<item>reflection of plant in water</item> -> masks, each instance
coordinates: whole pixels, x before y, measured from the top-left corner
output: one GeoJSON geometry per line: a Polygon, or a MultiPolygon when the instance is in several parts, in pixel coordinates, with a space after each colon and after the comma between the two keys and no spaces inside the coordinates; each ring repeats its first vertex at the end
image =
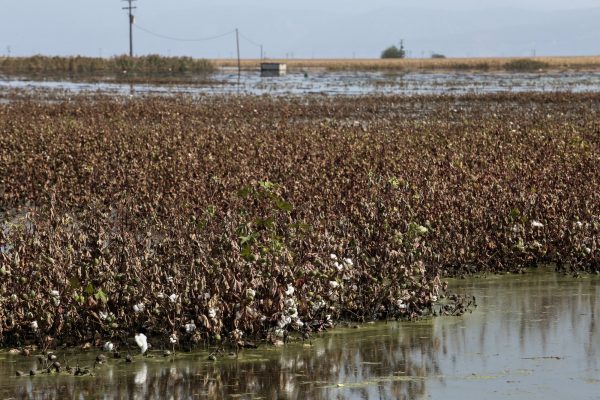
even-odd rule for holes
{"type": "MultiPolygon", "coordinates": [[[[595,323],[599,317],[597,279],[568,279],[552,274],[493,278],[489,281],[455,283],[468,293],[475,293],[487,303],[484,311],[464,319],[436,319],[413,324],[387,324],[335,331],[313,341],[314,347],[304,347],[300,344],[290,344],[284,349],[262,349],[244,352],[237,361],[233,357],[216,363],[205,362],[206,355],[181,356],[173,362],[166,362],[161,358],[150,358],[129,364],[114,359],[98,368],[94,379],[53,376],[50,380],[43,377],[13,379],[0,374],[0,397],[5,396],[2,389],[10,385],[19,385],[19,392],[10,394],[19,397],[39,398],[43,396],[61,398],[91,397],[100,387],[107,392],[107,398],[144,398],[149,396],[185,398],[198,394],[211,398],[225,398],[246,393],[265,398],[333,398],[402,399],[423,398],[441,383],[458,378],[452,375],[457,363],[467,365],[467,374],[487,372],[492,359],[498,358],[499,349],[503,354],[515,352],[516,361],[505,357],[502,362],[518,362],[521,358],[533,357],[532,363],[540,363],[535,357],[562,356],[594,372],[598,367],[597,343],[600,338],[595,323]],[[550,352],[547,348],[563,349],[561,340],[567,343],[568,354],[550,352]],[[480,366],[476,361],[478,356],[483,360],[480,366]]],[[[19,357],[16,362],[36,364],[36,359],[19,357]]],[[[13,361],[0,360],[0,369],[4,368],[13,361]]],[[[491,370],[491,375],[512,373],[505,371],[491,370]]],[[[561,366],[557,359],[549,361],[561,366]]]]}

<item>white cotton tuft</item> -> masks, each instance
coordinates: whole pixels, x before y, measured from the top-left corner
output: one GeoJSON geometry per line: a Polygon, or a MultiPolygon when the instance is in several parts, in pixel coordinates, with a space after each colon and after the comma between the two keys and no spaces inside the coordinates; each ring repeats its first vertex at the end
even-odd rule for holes
{"type": "Polygon", "coordinates": [[[135,341],[141,351],[141,354],[145,354],[148,349],[148,345],[147,338],[143,333],[140,333],[135,335],[135,341]]]}

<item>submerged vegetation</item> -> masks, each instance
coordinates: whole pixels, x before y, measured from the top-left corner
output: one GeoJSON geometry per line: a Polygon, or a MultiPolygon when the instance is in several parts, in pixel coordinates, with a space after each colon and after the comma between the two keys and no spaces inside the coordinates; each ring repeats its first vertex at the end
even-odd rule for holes
{"type": "Polygon", "coordinates": [[[152,55],[136,57],[120,56],[108,58],[75,56],[71,57],[47,56],[38,55],[29,57],[0,57],[0,75],[30,78],[88,80],[113,80],[118,82],[161,81],[169,80],[175,82],[182,80],[186,82],[205,77],[214,71],[214,67],[210,61],[203,59],[196,59],[189,57],[166,57],[158,55],[152,55]]]}
{"type": "Polygon", "coordinates": [[[344,319],[359,321],[463,313],[469,302],[460,298],[444,299],[444,276],[487,271],[513,271],[550,263],[571,271],[599,271],[600,193],[600,94],[509,94],[488,96],[434,97],[289,98],[213,97],[196,102],[180,98],[121,100],[86,98],[51,104],[26,101],[0,105],[0,343],[18,345],[34,342],[45,348],[59,344],[118,342],[136,334],[141,349],[156,337],[165,345],[231,341],[236,344],[253,337],[278,342],[295,333],[304,337],[344,319]]]}

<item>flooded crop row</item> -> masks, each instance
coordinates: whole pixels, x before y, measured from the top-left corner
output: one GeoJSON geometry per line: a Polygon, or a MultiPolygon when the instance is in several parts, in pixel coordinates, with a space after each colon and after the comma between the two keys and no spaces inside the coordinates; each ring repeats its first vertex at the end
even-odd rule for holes
{"type": "Polygon", "coordinates": [[[102,83],[83,83],[64,81],[49,81],[21,80],[12,78],[0,81],[0,90],[5,92],[13,90],[53,90],[58,92],[66,91],[71,94],[100,92],[124,95],[158,95],[171,96],[175,94],[197,96],[212,94],[227,94],[276,95],[280,96],[320,94],[325,95],[364,95],[369,94],[402,95],[443,94],[448,93],[463,94],[467,93],[538,92],[600,92],[600,73],[580,71],[563,72],[515,73],[489,72],[478,73],[468,72],[377,72],[328,71],[309,70],[275,78],[261,78],[258,71],[242,71],[241,76],[235,71],[225,69],[215,73],[201,84],[182,85],[172,84],[144,84],[143,80],[136,84],[102,83]]]}
{"type": "Polygon", "coordinates": [[[104,364],[92,367],[99,350],[68,352],[59,350],[55,353],[63,364],[79,365],[90,369],[90,375],[80,377],[58,374],[17,377],[15,372],[39,368],[40,363],[34,355],[27,357],[0,353],[0,397],[37,399],[58,398],[191,398],[294,399],[459,399],[476,394],[487,399],[597,398],[600,387],[600,329],[596,322],[599,317],[600,279],[594,275],[575,279],[560,274],[536,273],[452,281],[450,285],[452,291],[477,296],[478,308],[462,317],[440,317],[417,322],[394,322],[360,325],[336,330],[313,338],[310,343],[290,343],[282,347],[265,347],[243,350],[237,358],[232,355],[213,362],[207,360],[208,352],[178,353],[165,359],[159,349],[152,350],[147,358],[135,355],[132,363],[109,358],[104,364]]]}
{"type": "Polygon", "coordinates": [[[217,358],[261,342],[276,344],[296,339],[306,340],[344,320],[363,322],[390,319],[414,320],[429,315],[459,315],[473,309],[472,297],[448,294],[443,277],[486,271],[514,271],[551,263],[572,274],[600,270],[598,242],[600,227],[599,94],[526,94],[400,97],[288,98],[237,97],[112,99],[79,97],[63,103],[17,102],[0,106],[1,223],[0,236],[0,343],[20,349],[48,350],[64,345],[114,346],[116,350],[178,347],[191,350],[214,344],[224,348],[217,358]]]}

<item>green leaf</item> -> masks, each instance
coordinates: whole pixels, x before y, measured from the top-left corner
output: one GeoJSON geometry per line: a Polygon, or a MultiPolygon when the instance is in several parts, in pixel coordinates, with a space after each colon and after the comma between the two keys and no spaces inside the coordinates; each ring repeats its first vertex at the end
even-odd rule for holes
{"type": "Polygon", "coordinates": [[[245,245],[250,243],[255,240],[255,236],[254,234],[250,234],[246,236],[241,236],[239,237],[240,243],[241,245],[245,245]]]}
{"type": "Polygon", "coordinates": [[[92,284],[90,283],[86,286],[85,291],[88,295],[93,295],[94,293],[94,288],[92,284]]]}
{"type": "Polygon", "coordinates": [[[512,219],[518,219],[520,217],[521,213],[519,209],[517,208],[513,208],[511,211],[510,215],[512,219]]]}
{"type": "Polygon", "coordinates": [[[242,198],[247,198],[251,192],[251,188],[247,187],[246,187],[242,189],[241,189],[237,192],[238,196],[242,198]]]}
{"type": "Polygon", "coordinates": [[[77,289],[81,288],[81,283],[77,277],[72,277],[69,279],[69,283],[70,285],[73,289],[77,289]]]}
{"type": "Polygon", "coordinates": [[[96,300],[98,300],[102,301],[102,303],[106,304],[108,301],[108,297],[104,291],[100,289],[99,289],[94,296],[96,300]]]}
{"type": "Polygon", "coordinates": [[[283,211],[287,212],[291,212],[293,209],[293,207],[291,203],[284,201],[277,201],[276,204],[277,208],[283,211]]]}
{"type": "Polygon", "coordinates": [[[257,226],[263,227],[267,229],[269,229],[273,228],[274,224],[274,219],[270,217],[264,219],[260,218],[256,219],[255,222],[257,226]]]}
{"type": "Polygon", "coordinates": [[[267,181],[260,181],[259,184],[260,187],[265,190],[270,190],[275,187],[275,184],[271,182],[267,181]]]}

